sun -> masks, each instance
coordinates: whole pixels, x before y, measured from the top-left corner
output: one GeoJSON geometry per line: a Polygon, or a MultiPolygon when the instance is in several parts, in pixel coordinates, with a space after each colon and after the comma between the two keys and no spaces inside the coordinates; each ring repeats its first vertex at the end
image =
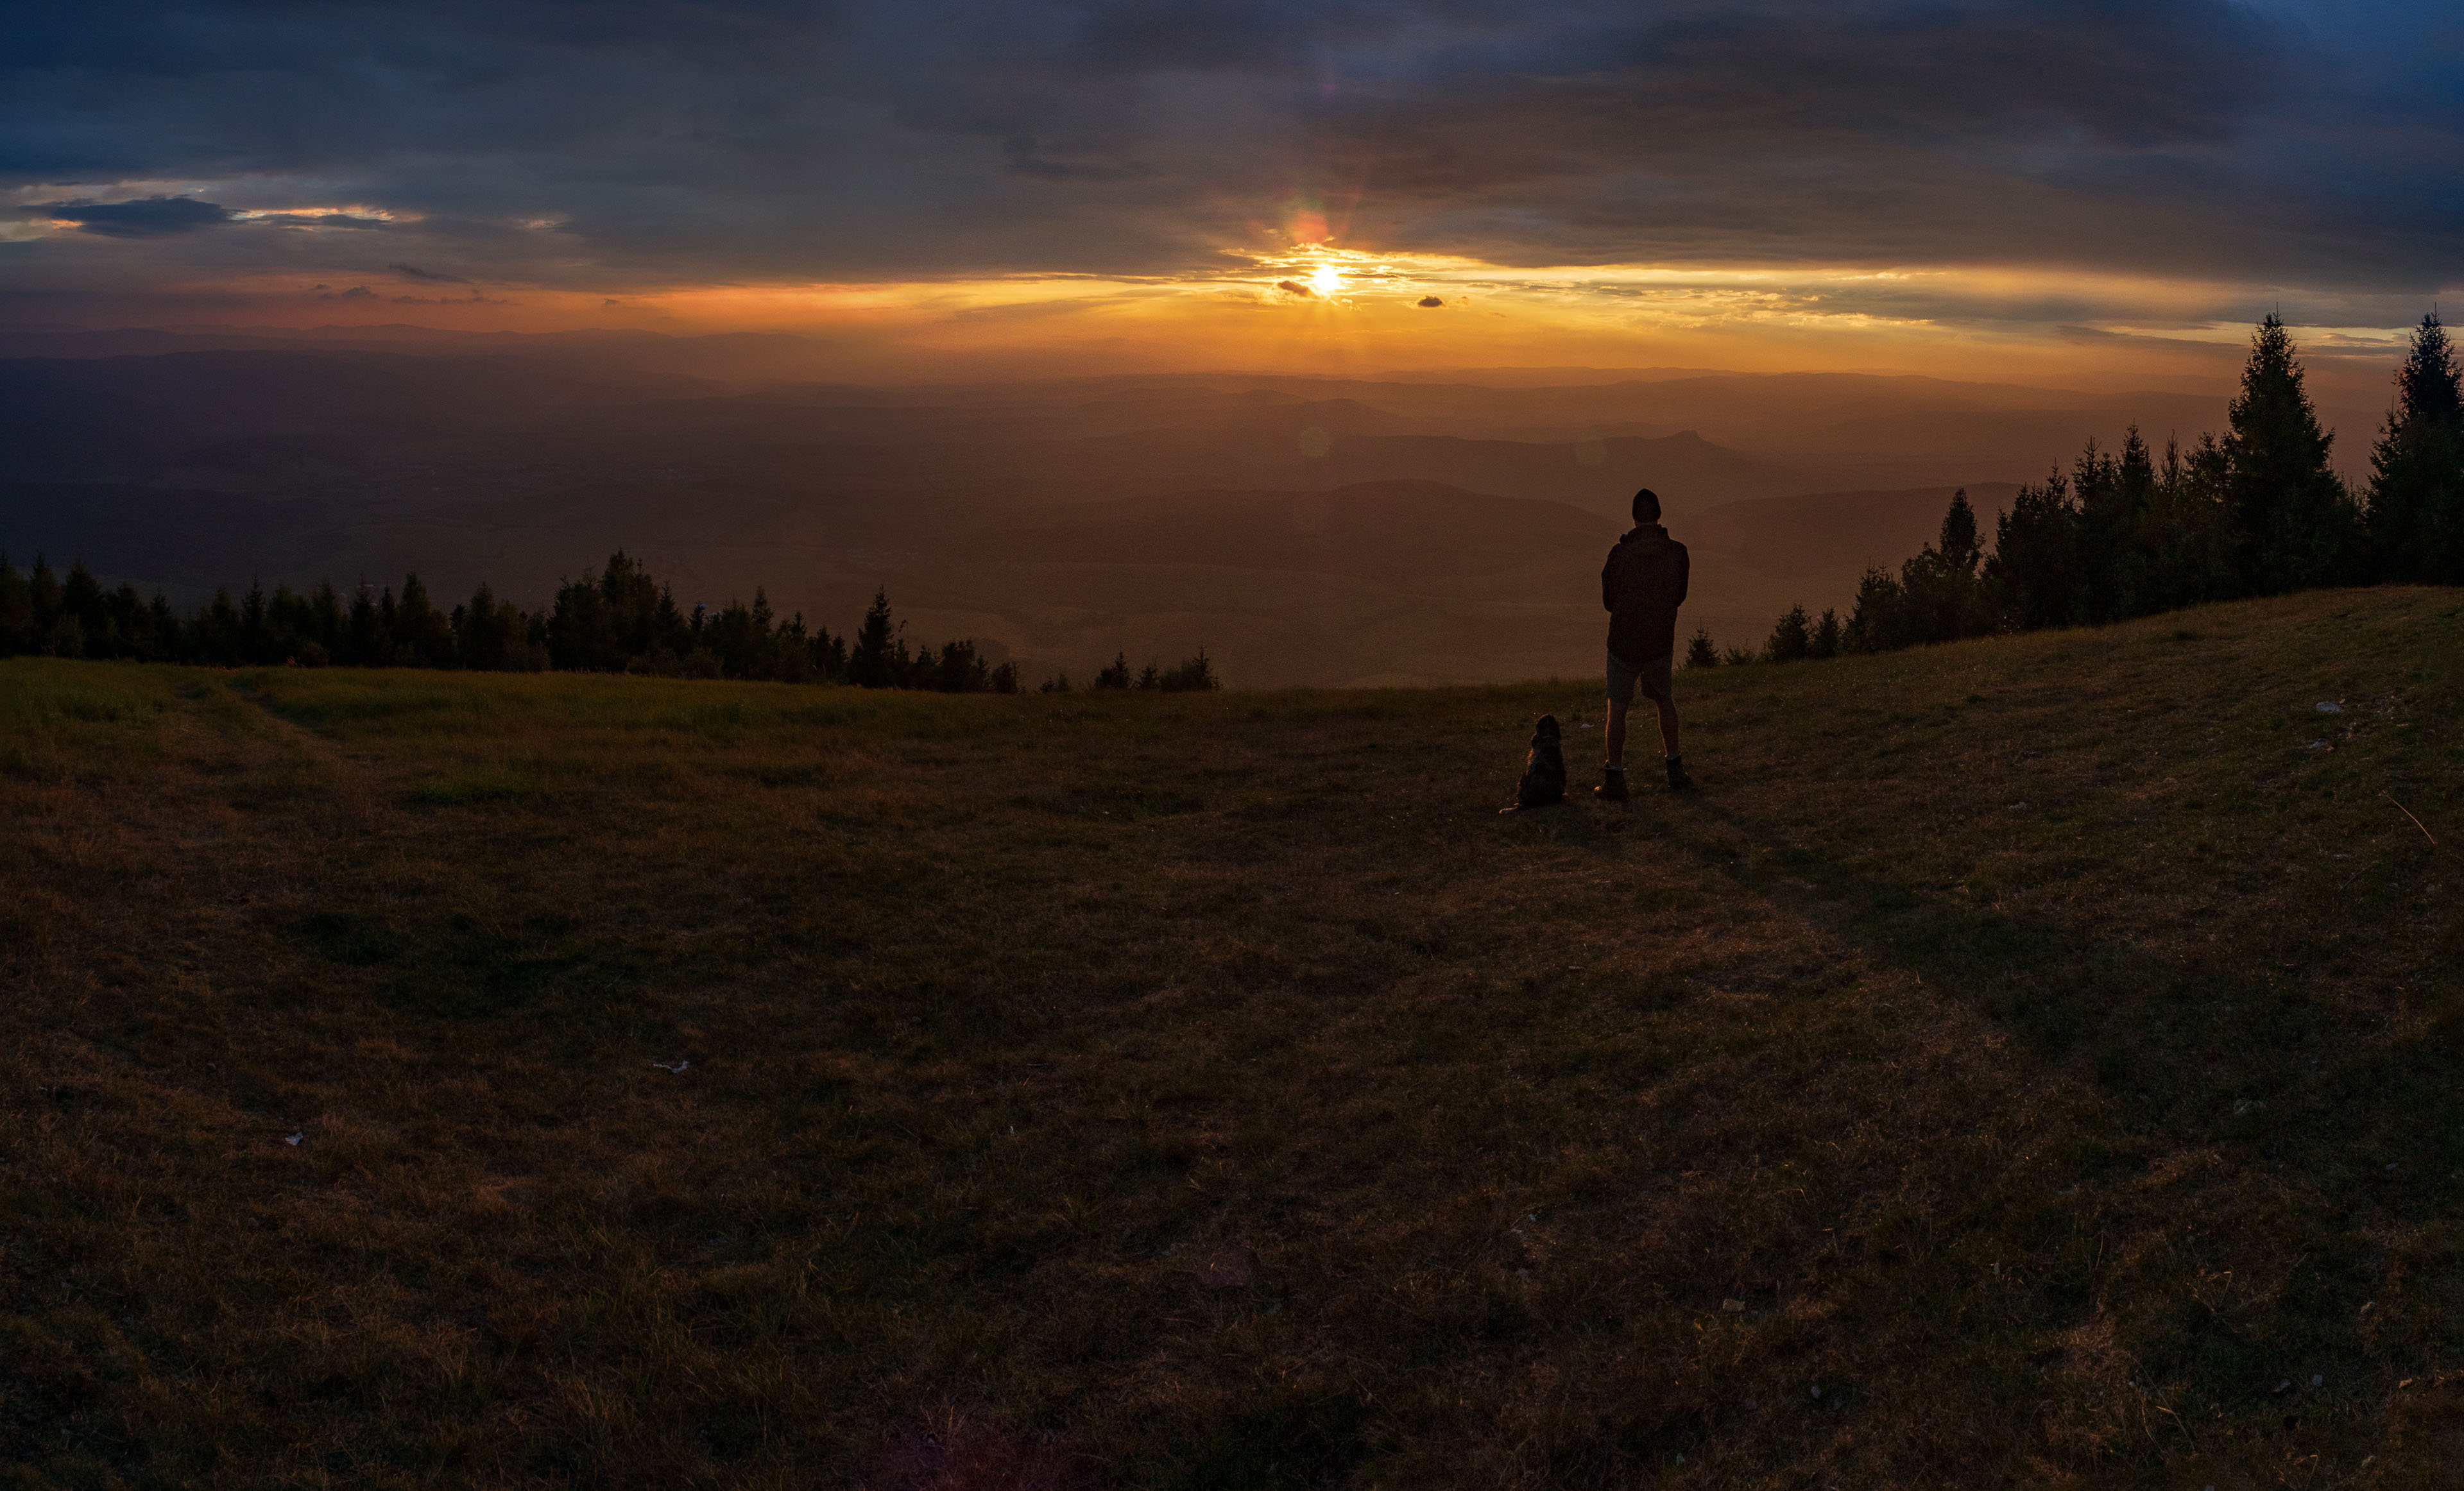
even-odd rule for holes
{"type": "Polygon", "coordinates": [[[1340,272],[1333,264],[1321,262],[1310,274],[1310,285],[1322,296],[1331,297],[1343,288],[1344,280],[1340,272]]]}

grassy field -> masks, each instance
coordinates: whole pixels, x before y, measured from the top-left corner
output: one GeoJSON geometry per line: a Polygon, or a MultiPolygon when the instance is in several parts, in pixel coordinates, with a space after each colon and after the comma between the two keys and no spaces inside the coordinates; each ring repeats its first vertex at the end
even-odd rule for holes
{"type": "Polygon", "coordinates": [[[1037,1487],[2464,1486],[2464,595],[2394,589],[2229,605],[2128,625],[1683,678],[1696,793],[1502,817],[1532,715],[1558,712],[1580,783],[1595,780],[1599,710],[1589,682],[1421,692],[947,697],[599,677],[195,670],[15,660],[0,673],[0,1485],[1037,1487]]]}

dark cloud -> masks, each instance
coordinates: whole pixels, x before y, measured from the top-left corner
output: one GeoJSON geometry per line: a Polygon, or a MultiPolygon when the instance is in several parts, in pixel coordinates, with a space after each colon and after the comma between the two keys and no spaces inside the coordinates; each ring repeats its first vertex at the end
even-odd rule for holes
{"type": "Polygon", "coordinates": [[[1445,303],[1441,297],[1432,295],[1423,296],[1416,304],[1420,308],[1436,308],[1441,307],[1445,303]]]}
{"type": "MultiPolygon", "coordinates": [[[[951,0],[832,4],[422,0],[388,7],[135,0],[17,16],[0,74],[0,187],[66,184],[47,210],[89,234],[163,240],[147,252],[184,269],[335,268],[320,233],[195,232],[231,216],[190,196],[94,203],[148,183],[184,182],[248,211],[243,226],[384,229],[405,252],[498,280],[615,291],[716,279],[898,277],[1015,272],[1174,274],[1216,263],[1222,248],[1260,241],[1295,203],[1322,208],[1348,244],[1465,254],[1507,265],[1649,262],[1899,267],[1999,264],[2412,294],[2450,277],[2464,208],[2464,82],[2443,63],[2464,33],[2451,6],[2282,0],[1578,0],[1542,8],[1486,0],[951,0]]],[[[64,283],[80,273],[73,243],[49,239],[32,262],[64,283]]]]}
{"type": "Polygon", "coordinates": [[[55,221],[73,223],[82,232],[120,238],[152,238],[183,233],[229,222],[231,215],[219,205],[180,197],[156,197],[111,203],[83,200],[44,204],[41,208],[55,221]]]}
{"type": "Polygon", "coordinates": [[[424,269],[410,264],[398,262],[387,266],[392,272],[409,278],[427,282],[460,284],[470,283],[466,277],[424,269]]]}
{"type": "Polygon", "coordinates": [[[1278,282],[1275,288],[1279,291],[1297,297],[1317,298],[1317,292],[1309,286],[1294,280],[1286,279],[1278,282]]]}

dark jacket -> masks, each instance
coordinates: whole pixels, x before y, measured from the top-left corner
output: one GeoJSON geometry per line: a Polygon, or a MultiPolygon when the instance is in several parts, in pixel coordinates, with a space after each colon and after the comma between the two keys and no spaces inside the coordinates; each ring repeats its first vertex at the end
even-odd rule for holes
{"type": "Polygon", "coordinates": [[[1685,546],[1669,538],[1663,525],[1642,523],[1622,537],[1609,556],[1601,575],[1603,605],[1612,615],[1607,649],[1631,668],[1646,667],[1673,653],[1676,614],[1688,592],[1689,558],[1685,546]]]}

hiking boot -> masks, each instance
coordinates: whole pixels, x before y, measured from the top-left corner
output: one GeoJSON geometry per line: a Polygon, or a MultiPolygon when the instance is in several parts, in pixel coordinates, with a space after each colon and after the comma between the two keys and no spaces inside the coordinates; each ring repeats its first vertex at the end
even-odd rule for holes
{"type": "Polygon", "coordinates": [[[1594,789],[1595,797],[1605,800],[1619,801],[1627,800],[1630,797],[1625,771],[1621,766],[1610,766],[1605,769],[1602,783],[1594,789]]]}
{"type": "Polygon", "coordinates": [[[1665,758],[1668,786],[1674,791],[1690,790],[1695,784],[1683,769],[1682,756],[1672,756],[1665,758]]]}

